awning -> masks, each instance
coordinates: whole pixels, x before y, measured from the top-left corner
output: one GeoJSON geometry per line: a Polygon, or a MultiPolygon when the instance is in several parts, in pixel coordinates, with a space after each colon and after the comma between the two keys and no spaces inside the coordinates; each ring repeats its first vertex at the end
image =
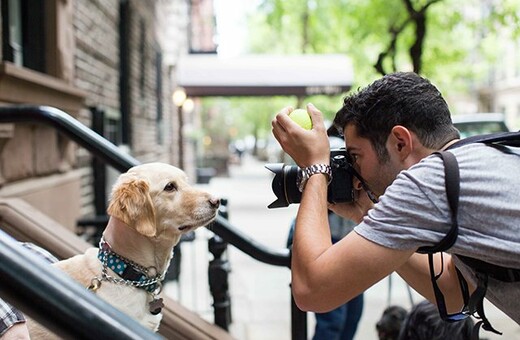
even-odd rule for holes
{"type": "Polygon", "coordinates": [[[353,81],[353,71],[352,64],[349,58],[343,55],[251,55],[236,57],[222,57],[217,55],[196,54],[180,57],[177,68],[177,84],[185,89],[187,95],[192,97],[211,96],[262,96],[285,95],[298,95],[303,96],[321,94],[332,95],[342,93],[350,89],[353,81]]]}

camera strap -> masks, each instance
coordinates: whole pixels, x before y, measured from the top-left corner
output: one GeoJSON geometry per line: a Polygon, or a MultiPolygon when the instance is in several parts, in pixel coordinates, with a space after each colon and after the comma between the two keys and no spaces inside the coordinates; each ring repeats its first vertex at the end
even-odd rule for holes
{"type": "Polygon", "coordinates": [[[365,181],[359,173],[355,170],[353,166],[349,166],[348,169],[351,173],[354,176],[359,180],[363,189],[366,193],[368,197],[374,204],[378,202],[378,200],[376,196],[368,186],[365,181]]]}

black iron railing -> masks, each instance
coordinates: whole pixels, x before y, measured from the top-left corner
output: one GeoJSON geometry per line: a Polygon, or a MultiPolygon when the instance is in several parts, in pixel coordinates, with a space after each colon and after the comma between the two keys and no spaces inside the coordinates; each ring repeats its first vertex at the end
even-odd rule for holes
{"type": "Polygon", "coordinates": [[[71,279],[62,275],[59,271],[21,245],[4,232],[0,230],[0,296],[7,301],[64,338],[77,339],[161,339],[161,337],[153,333],[122,312],[100,299],[71,279]]]}
{"type": "MultiPolygon", "coordinates": [[[[125,172],[130,168],[141,163],[136,159],[123,152],[119,148],[66,113],[56,108],[43,106],[17,105],[0,107],[0,123],[13,123],[17,122],[34,123],[42,123],[53,127],[58,131],[89,151],[95,156],[103,160],[118,171],[125,172]]],[[[229,223],[225,217],[218,215],[211,230],[225,241],[257,260],[270,265],[290,267],[290,251],[286,249],[276,250],[266,247],[240,231],[229,223]]],[[[307,339],[307,334],[305,313],[298,310],[292,300],[292,339],[307,339]]],[[[0,275],[4,275],[3,271],[10,272],[9,268],[0,269],[0,275]]],[[[50,296],[44,300],[52,300],[56,297],[50,296]]],[[[20,277],[16,280],[23,281],[24,277],[20,277]]],[[[9,257],[9,253],[4,255],[9,257]]]]}

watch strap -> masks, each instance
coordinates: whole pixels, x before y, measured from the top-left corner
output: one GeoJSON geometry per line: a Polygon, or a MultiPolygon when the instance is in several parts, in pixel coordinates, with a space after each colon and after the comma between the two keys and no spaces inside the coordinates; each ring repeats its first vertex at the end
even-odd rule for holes
{"type": "Polygon", "coordinates": [[[300,169],[298,176],[297,184],[300,192],[303,192],[307,181],[312,175],[319,174],[325,174],[328,178],[328,185],[332,180],[332,169],[330,165],[324,164],[313,164],[313,165],[300,169]]]}

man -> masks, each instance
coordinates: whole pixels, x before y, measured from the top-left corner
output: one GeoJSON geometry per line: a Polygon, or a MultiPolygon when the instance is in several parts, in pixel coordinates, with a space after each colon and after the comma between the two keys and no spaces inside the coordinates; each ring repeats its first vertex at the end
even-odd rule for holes
{"type": "MultiPolygon", "coordinates": [[[[305,183],[295,229],[292,262],[292,288],[296,302],[301,309],[322,312],[329,310],[351,299],[396,270],[416,290],[432,302],[436,302],[430,276],[427,256],[415,253],[419,247],[436,245],[450,229],[452,214],[447,202],[442,159],[432,153],[446,148],[458,140],[459,134],[452,124],[448,107],[439,91],[427,80],[413,73],[395,73],[383,77],[357,93],[345,98],[343,106],[336,115],[334,123],[343,133],[347,150],[354,162],[354,166],[366,183],[364,187],[379,200],[373,206],[360,181],[354,180],[359,198],[354,202],[332,205],[327,202],[328,175],[322,174],[330,163],[327,137],[321,113],[310,103],[307,108],[313,122],[313,130],[303,130],[287,116],[293,108],[284,108],[272,122],[273,135],[301,168],[311,167],[312,174],[305,183]],[[327,223],[327,208],[358,223],[353,232],[332,246],[327,223]]],[[[520,268],[520,207],[518,202],[520,151],[511,147],[504,150],[478,143],[451,149],[460,166],[460,199],[458,215],[459,229],[458,239],[449,252],[512,268],[520,268]]],[[[437,283],[444,296],[448,313],[459,312],[464,304],[456,268],[460,270],[469,284],[470,292],[474,291],[477,282],[472,270],[455,256],[435,254],[435,274],[441,274],[437,283]]],[[[514,320],[520,324],[520,284],[500,282],[490,278],[486,298],[514,320]]]]}

